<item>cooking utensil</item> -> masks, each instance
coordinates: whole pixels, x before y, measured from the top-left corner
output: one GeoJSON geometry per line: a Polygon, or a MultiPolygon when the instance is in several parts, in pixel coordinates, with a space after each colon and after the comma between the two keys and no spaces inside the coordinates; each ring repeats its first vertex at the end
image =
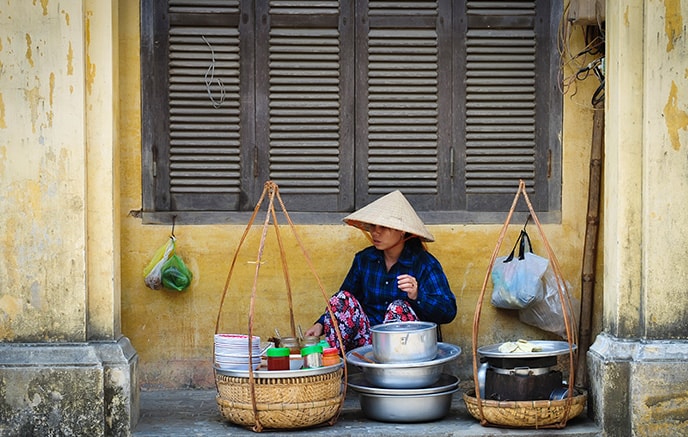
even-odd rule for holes
{"type": "Polygon", "coordinates": [[[418,395],[393,395],[381,394],[359,393],[359,398],[362,412],[367,417],[373,420],[387,422],[404,423],[427,422],[441,419],[447,415],[451,407],[452,397],[459,387],[455,387],[444,392],[418,395]]]}
{"type": "MultiPolygon", "coordinates": [[[[529,342],[540,347],[540,350],[532,352],[516,352],[512,353],[506,352],[500,352],[499,347],[504,343],[500,343],[481,347],[477,349],[478,353],[483,357],[498,358],[529,358],[548,357],[569,354],[569,343],[564,341],[533,340],[529,342]]],[[[571,348],[575,351],[577,347],[574,343],[571,348]]]]}
{"type": "Polygon", "coordinates": [[[445,364],[458,358],[461,352],[461,347],[446,343],[438,343],[438,352],[434,360],[422,362],[396,363],[381,363],[373,361],[372,345],[363,346],[347,353],[348,362],[360,368],[366,380],[372,385],[383,388],[407,389],[428,387],[438,381],[442,373],[445,364]],[[359,355],[365,357],[360,359],[359,355]]]}
{"type": "Polygon", "coordinates": [[[355,351],[352,351],[351,354],[356,357],[360,359],[369,363],[376,364],[376,362],[365,356],[355,351]]]}
{"type": "Polygon", "coordinates": [[[371,385],[361,373],[355,373],[348,376],[348,386],[361,393],[365,393],[381,395],[421,395],[445,392],[454,388],[458,387],[459,380],[456,376],[448,374],[442,374],[437,382],[427,387],[412,389],[396,389],[382,388],[371,385]]]}
{"type": "Polygon", "coordinates": [[[395,363],[422,362],[434,359],[437,354],[437,325],[432,322],[412,321],[414,322],[396,322],[377,325],[371,328],[372,337],[373,353],[375,360],[381,363],[395,363]]]}

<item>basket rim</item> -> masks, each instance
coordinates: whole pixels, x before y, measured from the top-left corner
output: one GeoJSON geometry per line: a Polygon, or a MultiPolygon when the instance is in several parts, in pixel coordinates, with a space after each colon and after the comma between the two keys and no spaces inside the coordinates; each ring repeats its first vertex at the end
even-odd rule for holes
{"type": "MultiPolygon", "coordinates": [[[[282,385],[286,384],[291,385],[299,385],[317,382],[328,381],[334,379],[343,378],[344,368],[340,366],[328,372],[311,375],[307,375],[288,377],[276,377],[272,378],[262,377],[253,379],[254,384],[263,386],[276,385],[282,385]]],[[[215,372],[215,377],[216,381],[220,380],[226,382],[236,381],[242,383],[250,383],[250,378],[247,376],[231,376],[217,372],[215,372]]]]}
{"type": "MultiPolygon", "coordinates": [[[[569,398],[558,400],[533,400],[511,401],[499,401],[481,398],[480,401],[484,407],[489,407],[505,409],[508,408],[512,409],[519,408],[541,408],[566,406],[569,398]]],[[[581,391],[581,393],[571,397],[571,405],[583,403],[587,400],[587,391],[581,391]]],[[[475,396],[475,390],[463,393],[464,400],[473,404],[474,405],[478,405],[477,399],[475,396]]],[[[580,389],[575,390],[580,391],[580,389]]]]}

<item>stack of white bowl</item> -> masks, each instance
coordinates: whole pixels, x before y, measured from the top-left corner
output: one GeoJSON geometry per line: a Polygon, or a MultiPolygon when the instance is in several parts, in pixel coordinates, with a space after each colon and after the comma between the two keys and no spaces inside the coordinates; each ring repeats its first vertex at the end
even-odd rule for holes
{"type": "MultiPolygon", "coordinates": [[[[241,334],[215,334],[214,339],[214,362],[216,367],[221,370],[249,370],[249,336],[241,334]]],[[[261,348],[260,337],[253,336],[251,347],[251,361],[254,370],[259,369],[261,362],[261,348]]]]}

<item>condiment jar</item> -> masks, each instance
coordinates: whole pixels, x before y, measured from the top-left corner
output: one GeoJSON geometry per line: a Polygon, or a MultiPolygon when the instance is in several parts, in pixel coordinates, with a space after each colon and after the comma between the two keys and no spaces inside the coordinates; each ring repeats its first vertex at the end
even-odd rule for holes
{"type": "Polygon", "coordinates": [[[320,337],[318,336],[305,336],[301,342],[301,347],[303,348],[309,346],[316,345],[320,342],[320,337]]]}
{"type": "Polygon", "coordinates": [[[339,364],[340,360],[338,348],[327,348],[323,350],[322,361],[322,366],[329,366],[339,364]]]}
{"type": "Polygon", "coordinates": [[[307,346],[301,349],[301,354],[304,360],[303,368],[315,368],[322,367],[322,347],[318,345],[314,345],[310,346],[307,346]]]}
{"type": "Polygon", "coordinates": [[[290,363],[289,358],[290,352],[289,348],[280,347],[278,348],[270,348],[266,350],[268,371],[273,371],[290,370],[290,363]]]}
{"type": "Polygon", "coordinates": [[[284,337],[280,339],[280,347],[289,348],[291,354],[300,354],[301,348],[298,339],[295,337],[284,337]]]}

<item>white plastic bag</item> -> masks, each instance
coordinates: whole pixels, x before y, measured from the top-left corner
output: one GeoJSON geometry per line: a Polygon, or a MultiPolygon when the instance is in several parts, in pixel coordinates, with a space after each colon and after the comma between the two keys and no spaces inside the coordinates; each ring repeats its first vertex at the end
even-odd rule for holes
{"type": "Polygon", "coordinates": [[[563,290],[565,301],[563,306],[559,295],[556,277],[553,270],[550,266],[545,273],[542,279],[543,284],[545,285],[546,291],[543,298],[538,300],[531,305],[524,309],[519,310],[519,320],[525,323],[556,334],[563,338],[567,338],[566,328],[564,316],[564,308],[567,312],[567,318],[573,329],[577,329],[577,315],[580,309],[580,301],[569,294],[570,285],[568,282],[564,284],[565,290],[563,290]]]}
{"type": "Polygon", "coordinates": [[[544,285],[541,279],[549,264],[549,260],[533,254],[528,234],[522,230],[509,256],[496,258],[492,271],[493,290],[491,300],[493,306],[505,309],[522,309],[527,308],[535,302],[544,298],[544,285]],[[517,245],[519,249],[518,257],[514,256],[517,245]]]}

